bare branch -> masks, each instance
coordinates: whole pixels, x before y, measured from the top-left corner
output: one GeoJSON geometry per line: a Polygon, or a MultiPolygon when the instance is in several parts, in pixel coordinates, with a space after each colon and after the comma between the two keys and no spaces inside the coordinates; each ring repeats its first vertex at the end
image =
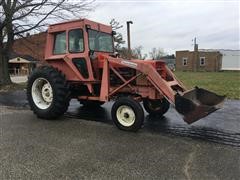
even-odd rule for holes
{"type": "Polygon", "coordinates": [[[31,30],[37,27],[44,21],[48,18],[48,16],[52,14],[60,5],[61,7],[61,4],[66,0],[61,0],[63,1],[59,2],[59,4],[58,4],[50,11],[39,21],[33,26],[31,28],[25,29],[21,31],[16,32],[13,34],[17,35],[15,34],[20,34],[31,30]]]}
{"type": "MultiPolygon", "coordinates": [[[[72,18],[78,18],[82,17],[84,12],[88,12],[92,9],[91,5],[94,0],[91,1],[87,0],[81,0],[74,2],[70,2],[67,0],[0,0],[0,32],[3,36],[3,32],[5,32],[6,36],[5,40],[7,40],[5,48],[6,52],[12,46],[15,35],[19,35],[26,32],[30,31],[35,30],[39,31],[51,22],[55,22],[59,20],[64,20],[72,18]]],[[[4,43],[2,37],[0,43],[4,43]]]]}

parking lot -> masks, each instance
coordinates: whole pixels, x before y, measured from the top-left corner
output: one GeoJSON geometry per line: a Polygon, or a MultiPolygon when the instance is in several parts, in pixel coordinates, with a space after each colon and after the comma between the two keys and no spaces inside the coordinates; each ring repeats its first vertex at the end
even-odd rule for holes
{"type": "Polygon", "coordinates": [[[1,133],[0,138],[0,162],[1,168],[0,172],[2,179],[109,179],[225,179],[238,179],[240,174],[240,151],[239,147],[184,137],[168,133],[157,133],[153,131],[149,131],[149,128],[144,128],[137,133],[131,133],[118,130],[113,124],[104,122],[71,117],[67,115],[56,121],[52,121],[40,120],[27,109],[19,109],[6,107],[2,106],[0,120],[1,133]]]}

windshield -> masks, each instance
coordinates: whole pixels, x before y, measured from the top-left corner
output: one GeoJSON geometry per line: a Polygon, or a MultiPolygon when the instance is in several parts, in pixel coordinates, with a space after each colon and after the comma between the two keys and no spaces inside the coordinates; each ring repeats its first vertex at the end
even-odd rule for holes
{"type": "Polygon", "coordinates": [[[107,52],[113,52],[113,42],[112,35],[107,33],[102,32],[90,29],[88,30],[89,46],[90,50],[96,51],[107,52]]]}

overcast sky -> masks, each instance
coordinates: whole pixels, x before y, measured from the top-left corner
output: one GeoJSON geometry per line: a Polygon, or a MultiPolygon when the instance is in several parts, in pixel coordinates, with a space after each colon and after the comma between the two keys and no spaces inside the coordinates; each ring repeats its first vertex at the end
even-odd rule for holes
{"type": "Polygon", "coordinates": [[[88,18],[103,23],[108,24],[112,18],[114,18],[125,26],[120,30],[123,33],[125,41],[127,39],[126,34],[126,21],[130,20],[134,21],[131,27],[131,37],[132,47],[143,45],[144,54],[148,52],[154,47],[158,47],[162,48],[169,53],[173,53],[177,50],[193,49],[192,40],[196,36],[199,48],[226,49],[240,49],[239,36],[239,13],[240,1],[234,1],[230,0],[226,1],[220,0],[210,0],[206,1],[192,0],[135,0],[120,0],[116,1],[112,0],[97,0],[96,2],[97,6],[95,11],[89,13],[88,18]]]}

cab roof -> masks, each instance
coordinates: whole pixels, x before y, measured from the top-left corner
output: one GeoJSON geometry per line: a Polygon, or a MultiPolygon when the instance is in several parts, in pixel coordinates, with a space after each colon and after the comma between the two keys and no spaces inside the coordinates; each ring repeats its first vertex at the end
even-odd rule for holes
{"type": "Polygon", "coordinates": [[[48,33],[52,33],[56,32],[65,31],[72,29],[79,28],[85,28],[85,26],[86,26],[91,29],[108,33],[112,33],[112,27],[109,25],[105,25],[101,23],[96,22],[86,19],[76,19],[78,20],[73,20],[59,23],[50,25],[48,29],[48,33]]]}

